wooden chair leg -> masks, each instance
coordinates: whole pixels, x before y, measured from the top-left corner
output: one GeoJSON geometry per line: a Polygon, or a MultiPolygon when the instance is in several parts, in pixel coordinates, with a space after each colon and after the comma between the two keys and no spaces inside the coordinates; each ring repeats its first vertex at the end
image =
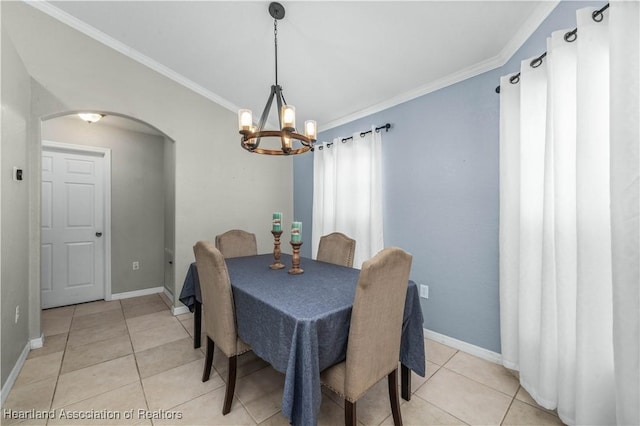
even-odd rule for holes
{"type": "Polygon", "coordinates": [[[235,356],[229,357],[228,368],[228,378],[226,388],[225,399],[222,414],[225,415],[229,413],[230,411],[234,394],[236,381],[237,359],[237,355],[235,356]]]}
{"type": "Polygon", "coordinates": [[[394,369],[388,376],[389,397],[395,426],[402,426],[402,421],[399,402],[398,388],[397,373],[397,369],[394,369]]]}
{"type": "Polygon", "coordinates": [[[209,380],[210,376],[213,359],[214,351],[214,343],[210,337],[208,336],[206,337],[207,341],[206,356],[203,374],[202,378],[202,382],[205,382],[209,380]]]}
{"type": "Polygon", "coordinates": [[[356,402],[351,402],[345,399],[345,426],[356,426],[357,424],[356,411],[356,402]]]}

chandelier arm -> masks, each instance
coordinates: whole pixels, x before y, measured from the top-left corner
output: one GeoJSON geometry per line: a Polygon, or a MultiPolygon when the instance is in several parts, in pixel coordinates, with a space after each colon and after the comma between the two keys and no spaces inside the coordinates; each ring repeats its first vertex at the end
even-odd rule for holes
{"type": "MultiPolygon", "coordinates": [[[[271,91],[260,119],[257,130],[258,132],[263,130],[265,124],[270,110],[275,93],[275,89],[274,86],[271,86],[271,91]]],[[[260,142],[259,136],[256,140],[256,147],[259,146],[260,142]]]]}
{"type": "Polygon", "coordinates": [[[274,97],[276,94],[276,86],[272,85],[271,87],[271,91],[259,121],[257,131],[261,131],[264,129],[264,125],[265,125],[271,108],[274,97]]]}
{"type": "Polygon", "coordinates": [[[275,90],[276,90],[275,96],[276,96],[277,107],[278,119],[278,128],[282,130],[282,107],[283,103],[282,94],[282,90],[281,86],[277,85],[275,90]]]}

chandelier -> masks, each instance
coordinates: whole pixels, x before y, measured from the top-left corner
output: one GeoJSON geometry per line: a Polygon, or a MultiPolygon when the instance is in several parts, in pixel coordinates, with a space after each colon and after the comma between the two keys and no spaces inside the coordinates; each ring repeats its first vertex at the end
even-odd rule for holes
{"type": "Polygon", "coordinates": [[[317,137],[317,123],[313,120],[307,120],[304,124],[304,134],[297,133],[295,122],[295,107],[286,103],[282,92],[282,88],[278,83],[277,28],[277,21],[285,17],[285,9],[280,3],[272,2],[268,9],[270,14],[274,19],[275,76],[275,84],[271,86],[271,91],[257,127],[253,123],[252,111],[247,109],[240,109],[238,113],[239,131],[241,135],[241,146],[248,151],[260,154],[275,155],[287,155],[300,154],[312,149],[317,137]],[[277,104],[279,123],[279,130],[263,130],[268,118],[274,98],[277,104]],[[281,148],[277,149],[260,148],[261,139],[267,137],[280,138],[281,148]],[[292,144],[296,139],[302,146],[294,149],[292,144]]]}

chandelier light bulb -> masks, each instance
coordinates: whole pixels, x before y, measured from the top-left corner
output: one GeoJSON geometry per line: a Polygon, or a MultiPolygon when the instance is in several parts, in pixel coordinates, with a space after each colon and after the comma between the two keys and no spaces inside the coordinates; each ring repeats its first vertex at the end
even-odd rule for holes
{"type": "Polygon", "coordinates": [[[304,127],[305,131],[305,136],[314,141],[317,139],[317,124],[315,120],[307,120],[304,127]]]}
{"type": "Polygon", "coordinates": [[[282,120],[281,126],[283,130],[287,130],[291,131],[295,130],[295,107],[291,105],[283,105],[281,114],[282,120]]]}
{"type": "Polygon", "coordinates": [[[239,130],[242,131],[248,131],[251,129],[252,123],[252,111],[248,109],[240,109],[238,113],[239,125],[239,130]]]}
{"type": "Polygon", "coordinates": [[[292,146],[292,140],[289,136],[283,135],[282,138],[282,148],[284,152],[288,152],[291,150],[292,146]]]}
{"type": "MultiPolygon", "coordinates": [[[[254,136],[253,138],[250,138],[247,143],[249,146],[254,147],[257,145],[257,140],[254,136]]],[[[257,129],[255,125],[251,125],[249,129],[250,134],[254,134],[255,133],[257,129]]]]}

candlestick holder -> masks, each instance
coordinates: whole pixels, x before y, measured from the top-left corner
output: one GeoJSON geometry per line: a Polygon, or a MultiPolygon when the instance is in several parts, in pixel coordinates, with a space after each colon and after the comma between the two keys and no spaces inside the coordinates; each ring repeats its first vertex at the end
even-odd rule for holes
{"type": "Polygon", "coordinates": [[[273,253],[274,257],[274,263],[268,266],[271,269],[276,270],[285,268],[285,265],[281,263],[280,258],[281,258],[280,239],[282,231],[275,231],[271,231],[274,237],[274,249],[273,253]]]}
{"type": "Polygon", "coordinates": [[[293,249],[292,264],[292,268],[287,272],[290,274],[301,274],[305,271],[300,267],[300,247],[302,244],[302,242],[290,242],[293,249]]]}

